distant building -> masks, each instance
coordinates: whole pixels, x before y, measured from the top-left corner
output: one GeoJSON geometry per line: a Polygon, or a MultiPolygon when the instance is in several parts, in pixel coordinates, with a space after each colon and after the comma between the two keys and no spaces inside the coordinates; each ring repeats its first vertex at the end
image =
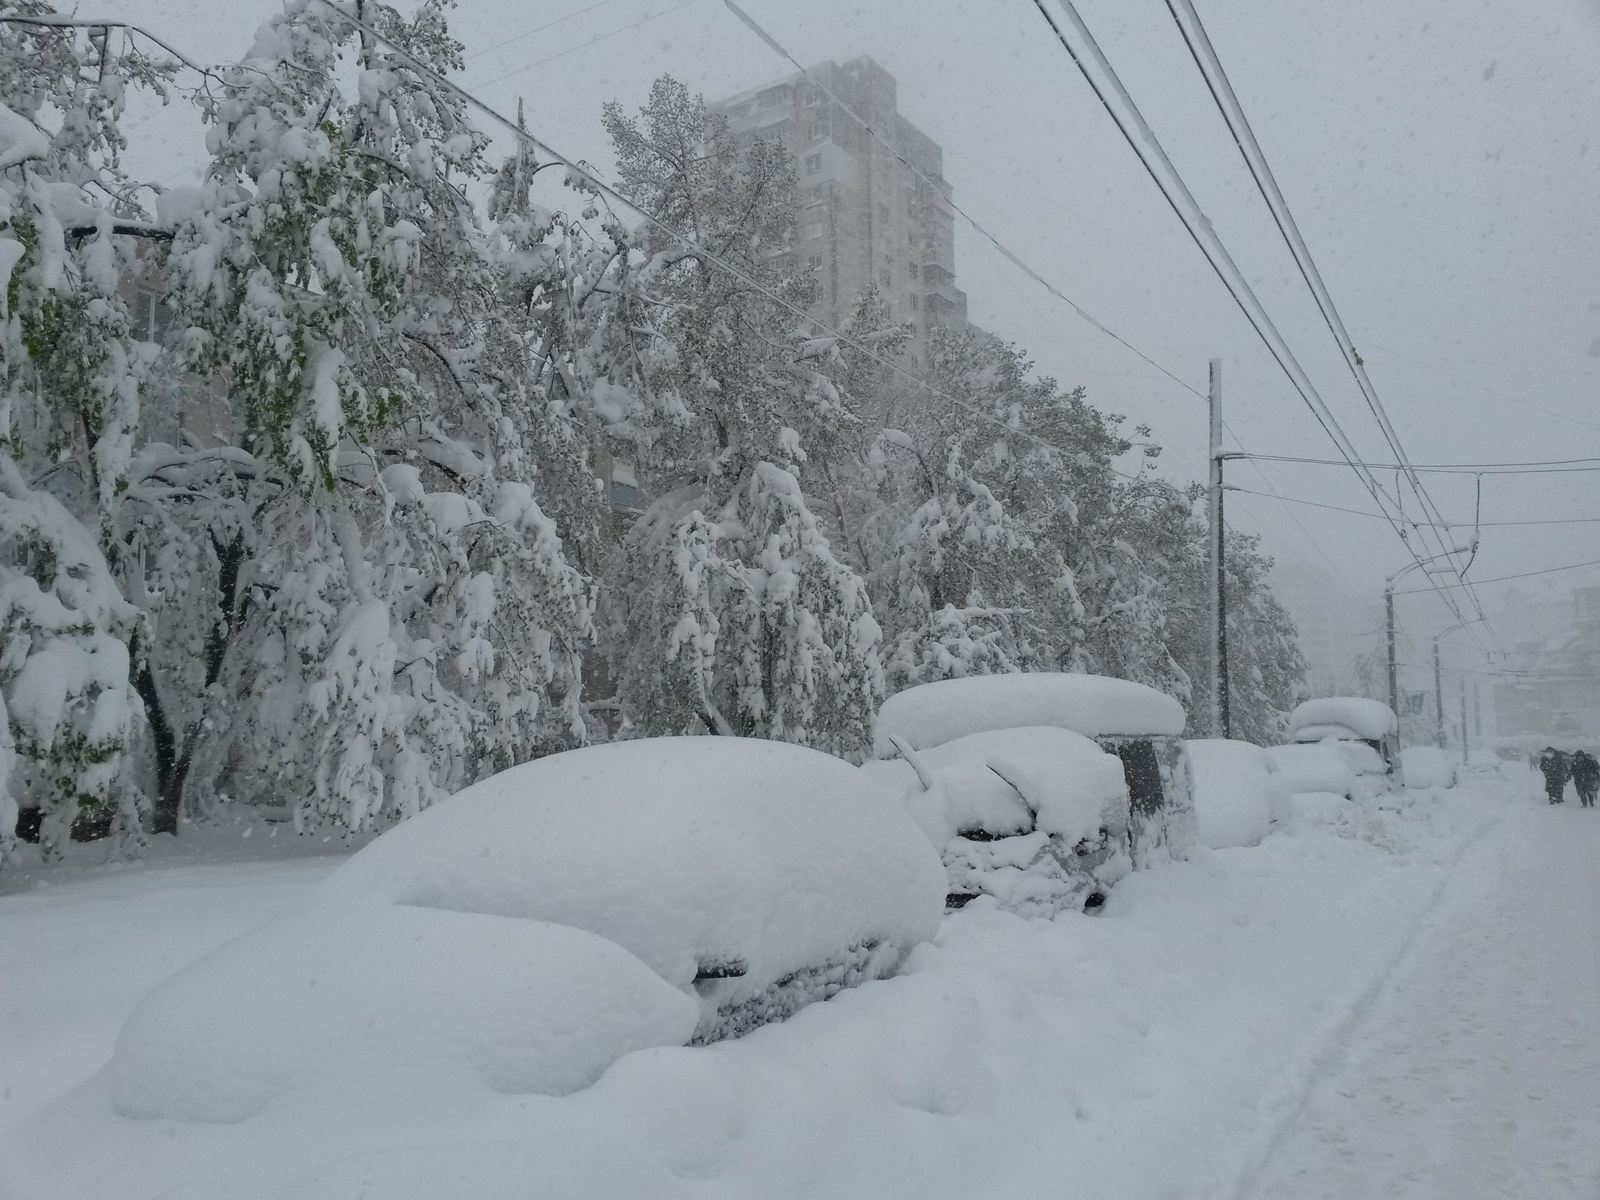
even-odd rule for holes
{"type": "Polygon", "coordinates": [[[861,297],[875,284],[891,320],[910,325],[914,333],[904,352],[913,368],[925,365],[929,329],[939,325],[966,326],[967,297],[955,284],[953,216],[947,202],[952,190],[942,175],[942,148],[897,112],[895,77],[864,55],[841,65],[831,62],[707,105],[727,118],[731,133],[744,145],[758,138],[780,140],[794,156],[800,195],[792,266],[816,271],[818,286],[810,311],[815,318],[836,328],[853,314],[861,297]],[[851,112],[867,122],[883,141],[873,138],[851,112]],[[829,92],[850,109],[848,113],[829,97],[829,92]]]}
{"type": "Polygon", "coordinates": [[[1495,620],[1509,651],[1509,677],[1493,685],[1493,700],[1498,735],[1522,743],[1549,742],[1565,748],[1600,745],[1600,581],[1570,589],[1540,588],[1509,593],[1503,616],[1495,620]]]}
{"type": "MultiPolygon", "coordinates": [[[[1304,564],[1279,558],[1275,563],[1269,580],[1274,596],[1286,607],[1296,624],[1300,649],[1308,662],[1307,685],[1311,696],[1363,694],[1358,676],[1358,659],[1382,647],[1382,605],[1376,599],[1365,612],[1353,605],[1347,597],[1337,594],[1329,576],[1304,564]]],[[[1381,689],[1373,698],[1388,699],[1381,689]]]]}

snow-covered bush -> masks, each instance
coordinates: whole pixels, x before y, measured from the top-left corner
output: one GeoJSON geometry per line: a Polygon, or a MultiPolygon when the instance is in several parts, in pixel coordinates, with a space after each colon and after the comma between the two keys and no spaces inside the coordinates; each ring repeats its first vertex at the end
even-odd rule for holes
{"type": "Polygon", "coordinates": [[[118,1111],[128,1117],[235,1123],[276,1102],[422,1099],[441,1086],[476,1086],[504,1093],[565,1093],[587,1087],[620,1055],[649,1046],[684,1044],[700,1015],[695,1003],[613,942],[575,928],[519,918],[375,902],[298,909],[221,947],[154,988],[127,1017],[111,1062],[112,1095],[118,1111]]]}
{"type": "Polygon", "coordinates": [[[1457,781],[1458,761],[1455,756],[1440,748],[1429,746],[1412,746],[1401,749],[1401,774],[1406,789],[1445,788],[1454,787],[1457,781]]]}
{"type": "Polygon", "coordinates": [[[584,929],[618,943],[701,1004],[697,1041],[735,1035],[851,985],[891,974],[909,948],[937,932],[946,889],[938,856],[893,798],[844,761],[803,747],[753,739],[700,737],[632,740],[553,755],[486,779],[391,830],[350,859],[322,886],[319,903],[371,900],[546,921],[584,929]]]}
{"type": "Polygon", "coordinates": [[[1193,769],[1195,809],[1201,843],[1213,849],[1258,845],[1267,833],[1271,824],[1289,815],[1290,784],[1274,765],[1273,757],[1262,747],[1234,740],[1206,739],[1185,741],[1193,769]]]}

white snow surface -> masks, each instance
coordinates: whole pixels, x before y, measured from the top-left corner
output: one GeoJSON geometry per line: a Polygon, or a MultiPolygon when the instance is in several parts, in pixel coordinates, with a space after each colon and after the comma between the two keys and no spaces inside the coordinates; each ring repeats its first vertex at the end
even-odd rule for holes
{"type": "Polygon", "coordinates": [[[1388,767],[1381,754],[1365,741],[1342,737],[1331,737],[1323,740],[1322,744],[1326,745],[1338,752],[1348,766],[1359,776],[1380,776],[1387,773],[1388,767]]]}
{"type": "Polygon", "coordinates": [[[1456,785],[1458,763],[1455,757],[1441,748],[1429,746],[1409,746],[1400,751],[1402,780],[1407,788],[1417,789],[1437,787],[1450,788],[1456,785]]]}
{"type": "MultiPolygon", "coordinates": [[[[1291,735],[1298,738],[1301,730],[1314,726],[1341,726],[1359,738],[1379,740],[1397,731],[1397,723],[1393,711],[1383,702],[1361,697],[1324,697],[1305,701],[1292,710],[1289,720],[1291,735]]],[[[1330,735],[1325,732],[1318,732],[1316,741],[1330,735]]]]}
{"type": "Polygon", "coordinates": [[[1257,845],[1267,836],[1271,823],[1286,812],[1291,791],[1287,779],[1276,769],[1273,758],[1264,748],[1241,741],[1221,739],[1198,739],[1184,742],[1193,769],[1195,806],[1200,842],[1214,850],[1257,845]]]}
{"type": "Polygon", "coordinates": [[[900,738],[914,749],[927,749],[970,734],[1006,728],[1055,726],[1093,738],[1110,735],[1180,735],[1185,722],[1184,710],[1177,700],[1144,685],[1125,680],[1082,674],[1040,672],[975,676],[933,682],[906,689],[888,698],[878,711],[874,752],[878,758],[892,758],[896,752],[892,739],[900,738]]]}
{"type": "Polygon", "coordinates": [[[717,1005],[739,1004],[796,971],[836,962],[849,949],[875,942],[891,960],[937,933],[946,890],[940,860],[893,797],[850,764],[814,750],[772,741],[719,737],[647,738],[575,750],[525,763],[480,782],[396,826],[353,857],[319,889],[323,902],[366,899],[551,922],[590,931],[623,947],[676,987],[689,988],[702,963],[743,964],[747,973],[717,986],[717,1005]]]}
{"type": "Polygon", "coordinates": [[[1334,739],[1317,743],[1299,743],[1265,748],[1275,766],[1286,782],[1291,793],[1313,792],[1336,793],[1343,796],[1353,795],[1357,787],[1357,776],[1334,739]]]}
{"type": "Polygon", "coordinates": [[[621,1054],[651,1046],[685,1044],[701,1016],[697,1004],[614,943],[577,929],[517,918],[377,903],[303,908],[228,943],[156,987],[134,1008],[117,1041],[110,1071],[115,1108],[126,1117],[235,1122],[257,1114],[269,1104],[341,1097],[346,1103],[386,1103],[398,1095],[421,1097],[442,1086],[471,1090],[475,1084],[498,1092],[562,1094],[590,1086],[621,1054]]]}
{"type": "Polygon", "coordinates": [[[161,838],[148,865],[70,871],[0,900],[0,1187],[7,1200],[210,1200],[440,1200],[597,1196],[805,1198],[1047,1196],[1319,1198],[1508,1196],[1588,1200],[1600,1186],[1600,929],[1600,823],[1589,810],[1543,804],[1536,774],[1470,776],[1452,793],[1404,791],[1303,812],[1256,847],[1209,851],[1134,874],[1115,887],[1101,915],[1026,921],[980,900],[950,917],[895,978],[862,986],[741,1039],[702,1049],[654,1047],[623,1055],[593,1087],[564,1096],[500,1094],[463,1075],[445,1075],[429,1093],[377,1099],[308,1091],[230,1126],[127,1119],[115,1111],[108,1062],[117,1030],[151,985],[309,897],[328,860],[172,866],[161,838]]]}
{"type": "Polygon", "coordinates": [[[901,802],[939,850],[959,833],[980,830],[995,837],[1037,831],[1058,836],[1068,847],[1096,833],[1109,814],[1115,824],[1126,825],[1128,794],[1122,762],[1082,735],[1056,726],[994,729],[961,737],[916,753],[917,763],[934,776],[934,786],[926,789],[909,764],[867,763],[861,770],[900,793],[901,802]]]}

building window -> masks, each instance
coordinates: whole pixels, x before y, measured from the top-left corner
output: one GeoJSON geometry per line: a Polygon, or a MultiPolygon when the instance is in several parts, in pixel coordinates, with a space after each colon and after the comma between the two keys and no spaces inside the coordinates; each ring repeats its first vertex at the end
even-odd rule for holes
{"type": "Polygon", "coordinates": [[[765,109],[773,107],[777,105],[783,94],[782,89],[772,89],[760,95],[759,100],[760,108],[765,109]]]}
{"type": "Polygon", "coordinates": [[[614,508],[622,510],[636,510],[638,503],[638,488],[636,476],[633,466],[629,463],[615,462],[612,471],[612,501],[614,508]]]}
{"type": "Polygon", "coordinates": [[[823,185],[815,185],[809,189],[808,194],[809,198],[814,201],[819,201],[823,198],[824,190],[823,185]]]}
{"type": "Polygon", "coordinates": [[[808,262],[808,266],[814,270],[820,270],[822,266],[822,255],[810,255],[808,262]]]}
{"type": "Polygon", "coordinates": [[[891,286],[891,273],[886,269],[880,272],[881,283],[886,287],[891,286]]]}
{"type": "Polygon", "coordinates": [[[919,297],[914,294],[910,296],[910,306],[913,311],[919,310],[919,297]]]}
{"type": "Polygon", "coordinates": [[[918,266],[914,263],[908,263],[907,267],[908,277],[913,280],[918,278],[918,266]]]}
{"type": "Polygon", "coordinates": [[[825,132],[823,123],[819,121],[811,124],[809,132],[810,138],[814,140],[822,138],[825,132]]]}
{"type": "Polygon", "coordinates": [[[892,319],[893,309],[892,303],[886,303],[884,306],[884,314],[886,319],[892,319]]]}
{"type": "Polygon", "coordinates": [[[824,236],[824,222],[820,221],[815,221],[807,224],[805,228],[805,237],[808,239],[818,239],[824,236]]]}
{"type": "Polygon", "coordinates": [[[815,174],[821,171],[821,154],[813,154],[807,156],[805,160],[805,170],[807,174],[815,174]]]}
{"type": "Polygon", "coordinates": [[[879,219],[884,222],[888,222],[890,217],[889,209],[887,204],[881,203],[877,205],[879,219]]]}
{"type": "Polygon", "coordinates": [[[813,106],[819,103],[819,93],[815,91],[806,92],[805,101],[806,106],[813,106]]]}
{"type": "Polygon", "coordinates": [[[914,248],[917,246],[917,236],[915,230],[908,230],[908,244],[914,248]]]}

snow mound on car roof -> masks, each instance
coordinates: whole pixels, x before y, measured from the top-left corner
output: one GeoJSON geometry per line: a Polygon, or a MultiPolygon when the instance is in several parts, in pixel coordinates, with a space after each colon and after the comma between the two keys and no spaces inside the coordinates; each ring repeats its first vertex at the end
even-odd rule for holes
{"type": "Polygon", "coordinates": [[[684,1044],[695,1030],[700,1008],[620,947],[579,929],[507,917],[374,903],[297,910],[212,952],[150,991],[130,1015],[116,1044],[111,1070],[114,1103],[123,1116],[231,1123],[252,1116],[282,1096],[418,1098],[455,1083],[517,1093],[563,1094],[589,1086],[622,1054],[645,1047],[684,1044]]]}
{"type": "Polygon", "coordinates": [[[1298,740],[1320,740],[1324,737],[1338,734],[1339,730],[1316,730],[1315,726],[1334,726],[1347,732],[1344,736],[1378,740],[1396,732],[1397,724],[1393,711],[1383,702],[1361,697],[1326,697],[1304,701],[1291,712],[1289,722],[1290,734],[1298,740]]]}
{"type": "Polygon", "coordinates": [[[966,677],[919,685],[891,696],[879,710],[874,751],[881,759],[895,756],[894,738],[899,738],[915,750],[930,748],[966,735],[1005,728],[1051,726],[1067,729],[1091,738],[1116,735],[1180,735],[1186,722],[1183,709],[1176,699],[1135,682],[1093,675],[1040,672],[966,677]]]}
{"type": "Polygon", "coordinates": [[[725,976],[701,991],[705,1035],[721,1012],[753,1001],[799,972],[825,970],[805,999],[831,994],[839,985],[891,972],[908,948],[936,934],[946,888],[939,858],[893,797],[850,764],[814,750],[772,741],[718,737],[643,739],[565,752],[503,771],[412,817],[362,850],[323,883],[325,899],[382,898],[397,903],[528,918],[587,929],[629,950],[672,985],[688,989],[699,974],[725,976]]]}

